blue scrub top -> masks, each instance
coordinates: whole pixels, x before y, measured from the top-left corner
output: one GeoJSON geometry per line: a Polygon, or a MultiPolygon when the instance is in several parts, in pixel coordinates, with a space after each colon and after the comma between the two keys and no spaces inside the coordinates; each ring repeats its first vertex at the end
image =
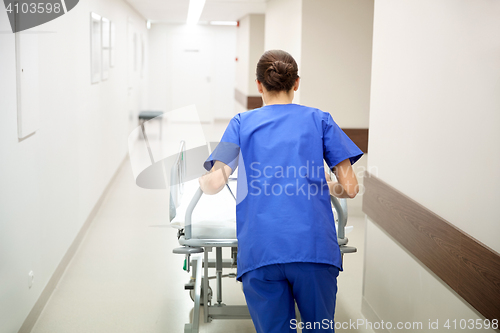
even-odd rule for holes
{"type": "Polygon", "coordinates": [[[324,173],[323,160],[332,168],[342,161],[349,158],[352,165],[364,154],[337,125],[329,113],[317,109],[295,104],[266,105],[265,107],[238,114],[231,120],[218,146],[204,164],[208,171],[216,159],[230,166],[234,172],[239,160],[240,165],[238,175],[238,202],[236,209],[238,248],[238,281],[246,272],[271,264],[299,262],[306,262],[332,264],[342,270],[342,263],[328,189],[324,173]],[[248,190],[245,197],[241,200],[241,188],[248,190]]]}

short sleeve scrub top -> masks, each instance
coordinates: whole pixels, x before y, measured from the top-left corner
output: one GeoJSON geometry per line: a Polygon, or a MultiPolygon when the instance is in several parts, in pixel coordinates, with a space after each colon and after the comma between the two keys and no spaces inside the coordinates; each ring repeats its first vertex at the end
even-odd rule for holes
{"type": "Polygon", "coordinates": [[[329,113],[317,109],[295,104],[275,104],[238,114],[231,120],[218,146],[204,164],[205,169],[210,170],[216,159],[228,165],[234,170],[238,164],[238,182],[236,214],[238,247],[238,281],[245,273],[267,265],[299,262],[320,263],[333,265],[342,270],[342,262],[329,195],[329,189],[324,175],[323,160],[332,168],[343,160],[350,159],[352,165],[364,154],[337,125],[329,113]]]}

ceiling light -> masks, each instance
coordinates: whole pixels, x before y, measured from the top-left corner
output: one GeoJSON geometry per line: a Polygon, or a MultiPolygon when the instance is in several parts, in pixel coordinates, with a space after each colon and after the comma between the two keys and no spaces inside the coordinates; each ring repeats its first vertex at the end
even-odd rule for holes
{"type": "Polygon", "coordinates": [[[196,24],[198,21],[201,15],[206,0],[190,0],[189,5],[187,20],[187,24],[196,24]]]}
{"type": "Polygon", "coordinates": [[[210,25],[222,25],[231,26],[235,26],[237,25],[237,21],[210,21],[210,25]]]}

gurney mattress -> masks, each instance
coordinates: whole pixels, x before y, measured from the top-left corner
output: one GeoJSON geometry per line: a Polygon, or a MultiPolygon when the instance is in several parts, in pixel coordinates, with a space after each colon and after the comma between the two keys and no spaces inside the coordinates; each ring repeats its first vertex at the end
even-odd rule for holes
{"type": "MultiPolygon", "coordinates": [[[[192,214],[191,238],[202,239],[236,239],[236,201],[226,187],[222,191],[215,195],[202,195],[192,214]]],[[[182,194],[182,198],[180,206],[176,208],[176,216],[171,222],[172,227],[180,229],[185,227],[185,218],[188,205],[199,187],[198,178],[184,183],[182,194]]],[[[233,193],[236,194],[236,182],[230,182],[229,184],[233,193]]]]}

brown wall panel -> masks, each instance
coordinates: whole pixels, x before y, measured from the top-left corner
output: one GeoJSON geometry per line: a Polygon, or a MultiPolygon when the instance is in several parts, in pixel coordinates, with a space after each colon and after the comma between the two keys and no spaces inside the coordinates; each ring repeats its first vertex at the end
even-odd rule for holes
{"type": "Polygon", "coordinates": [[[489,319],[500,319],[500,255],[490,249],[456,227],[376,177],[366,172],[364,180],[365,192],[363,196],[363,211],[377,224],[440,278],[484,316],[489,319]]]}
{"type": "Polygon", "coordinates": [[[237,89],[235,89],[235,100],[243,106],[248,110],[258,108],[263,106],[263,102],[261,96],[248,96],[237,89]]]}
{"type": "Polygon", "coordinates": [[[248,110],[259,108],[263,106],[263,102],[261,97],[259,96],[248,96],[247,99],[247,109],[250,109],[248,110]]]}
{"type": "Polygon", "coordinates": [[[349,128],[345,128],[347,129],[342,129],[346,134],[364,153],[368,153],[368,137],[369,131],[367,128],[355,129],[349,128]]]}
{"type": "Polygon", "coordinates": [[[459,284],[457,292],[487,318],[492,319],[500,319],[500,256],[490,249],[470,236],[463,234],[461,240],[461,257],[459,271],[459,284]]]}

